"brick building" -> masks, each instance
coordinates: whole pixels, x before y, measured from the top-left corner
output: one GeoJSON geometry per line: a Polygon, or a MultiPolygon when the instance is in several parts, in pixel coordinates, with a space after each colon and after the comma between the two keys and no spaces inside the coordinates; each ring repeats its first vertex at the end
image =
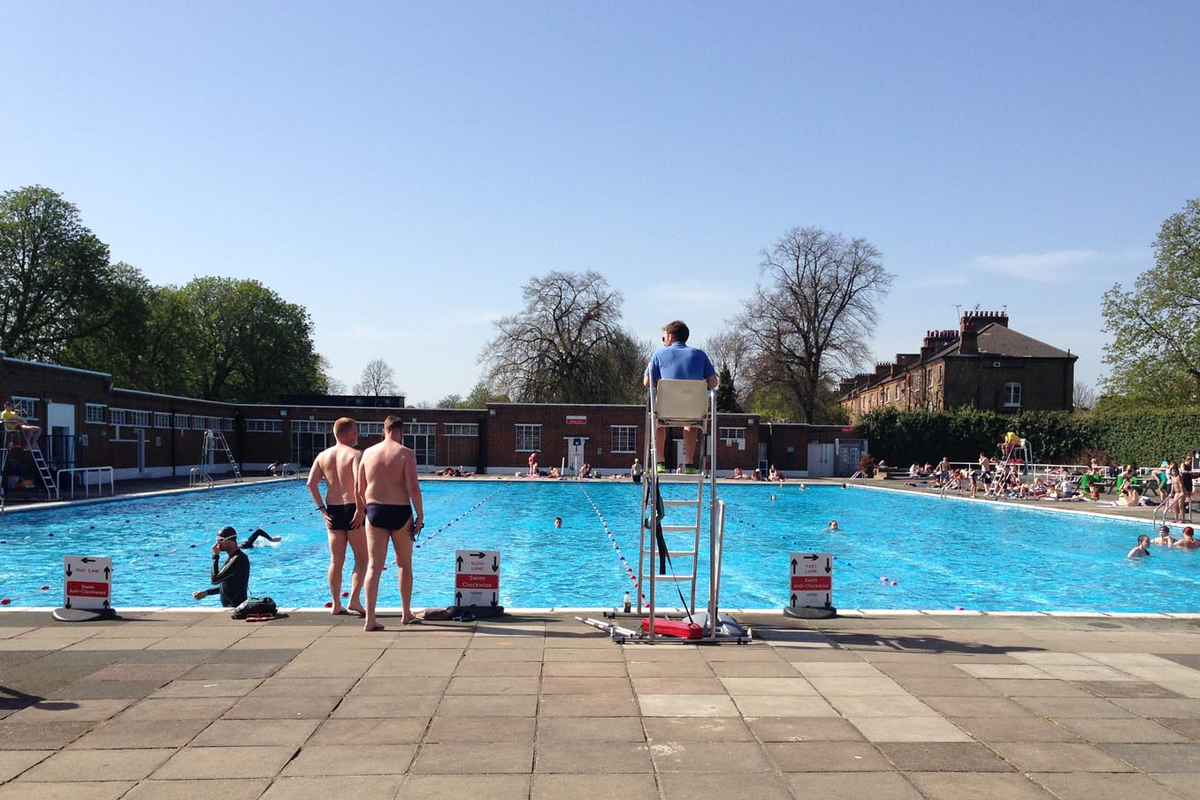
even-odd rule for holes
{"type": "Polygon", "coordinates": [[[872,409],[888,406],[901,409],[923,409],[938,411],[967,407],[1000,412],[1016,412],[1023,409],[1072,410],[1075,355],[1008,328],[1008,314],[1001,312],[968,312],[962,316],[960,330],[928,330],[919,353],[896,355],[894,362],[877,364],[874,373],[863,373],[841,382],[842,404],[853,422],[872,409]]]}
{"type": "MultiPolygon", "coordinates": [[[[378,442],[386,415],[399,415],[405,422],[405,443],[413,448],[423,471],[449,466],[501,474],[527,470],[529,454],[536,453],[541,467],[587,463],[604,472],[627,472],[635,457],[641,458],[645,448],[645,408],[632,405],[572,405],[493,403],[482,409],[429,409],[404,407],[404,398],[288,397],[275,404],[226,403],[115,388],[109,374],[2,357],[0,361],[0,393],[13,398],[23,417],[45,429],[41,447],[52,470],[112,466],[116,480],[188,476],[190,469],[200,466],[205,430],[222,430],[243,473],[254,474],[273,462],[288,461],[304,469],[319,451],[333,443],[332,424],[341,415],[358,419],[362,447],[378,442]]],[[[720,474],[774,464],[791,475],[805,475],[812,444],[826,449],[848,432],[838,427],[764,424],[755,414],[720,414],[717,423],[717,463],[720,474]]],[[[12,451],[10,473],[30,474],[33,468],[27,453],[12,451]]],[[[677,430],[668,441],[666,460],[672,467],[680,461],[681,434],[677,430]]],[[[219,463],[216,472],[233,468],[219,463]]]]}

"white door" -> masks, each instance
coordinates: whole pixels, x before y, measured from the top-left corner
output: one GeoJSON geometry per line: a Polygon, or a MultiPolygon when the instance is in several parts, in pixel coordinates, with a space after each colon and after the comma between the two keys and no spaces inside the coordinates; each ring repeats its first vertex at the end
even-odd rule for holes
{"type": "Polygon", "coordinates": [[[567,445],[567,453],[566,468],[573,473],[577,474],[579,469],[582,464],[586,463],[586,449],[587,437],[564,437],[567,445]]]}
{"type": "Polygon", "coordinates": [[[812,477],[828,477],[833,475],[834,467],[835,446],[831,443],[809,443],[807,449],[807,476],[812,477]]]}
{"type": "Polygon", "coordinates": [[[44,437],[47,461],[61,468],[69,465],[73,460],[73,442],[75,423],[75,406],[71,404],[53,403],[47,403],[47,416],[44,437]]]}

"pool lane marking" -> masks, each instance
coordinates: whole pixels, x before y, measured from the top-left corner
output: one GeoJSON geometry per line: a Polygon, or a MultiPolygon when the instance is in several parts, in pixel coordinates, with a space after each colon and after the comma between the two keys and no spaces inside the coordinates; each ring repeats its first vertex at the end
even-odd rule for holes
{"type": "Polygon", "coordinates": [[[415,548],[420,548],[422,545],[427,543],[438,534],[475,511],[493,498],[513,484],[506,480],[500,487],[468,509],[444,524],[426,537],[423,542],[415,544],[415,548]]]}
{"type": "Polygon", "coordinates": [[[605,532],[608,536],[622,564],[626,568],[628,576],[634,585],[634,589],[644,602],[648,602],[646,596],[638,589],[636,574],[623,554],[615,537],[607,524],[605,517],[580,480],[577,484],[599,518],[605,532]]]}

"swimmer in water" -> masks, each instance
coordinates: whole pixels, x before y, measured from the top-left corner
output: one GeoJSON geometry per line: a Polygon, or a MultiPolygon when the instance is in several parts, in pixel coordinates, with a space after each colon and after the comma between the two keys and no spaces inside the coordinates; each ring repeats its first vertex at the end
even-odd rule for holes
{"type": "Polygon", "coordinates": [[[561,528],[563,525],[563,521],[561,517],[555,517],[554,522],[554,528],[561,528]]]}
{"type": "Polygon", "coordinates": [[[1200,540],[1194,539],[1194,532],[1192,526],[1188,526],[1183,529],[1183,538],[1174,544],[1176,548],[1187,550],[1193,550],[1200,547],[1200,540]]]}
{"type": "Polygon", "coordinates": [[[1144,534],[1139,536],[1137,545],[1127,553],[1127,558],[1141,558],[1150,556],[1150,537],[1144,534]]]}
{"type": "Polygon", "coordinates": [[[772,500],[770,501],[775,501],[776,499],[776,495],[774,494],[772,494],[770,499],[772,500]]]}
{"type": "Polygon", "coordinates": [[[839,527],[836,520],[831,520],[827,528],[828,531],[838,531],[839,527]]]}
{"type": "Polygon", "coordinates": [[[841,486],[842,489],[847,489],[847,485],[846,483],[842,483],[841,486]]]}
{"type": "Polygon", "coordinates": [[[1152,544],[1164,546],[1171,546],[1176,544],[1177,540],[1170,535],[1170,527],[1164,524],[1160,529],[1158,537],[1157,537],[1152,540],[1152,544]]]}
{"type": "Polygon", "coordinates": [[[255,540],[262,538],[273,544],[277,544],[282,541],[282,537],[273,537],[259,527],[244,541],[238,546],[242,549],[251,549],[255,547],[255,540]]]}

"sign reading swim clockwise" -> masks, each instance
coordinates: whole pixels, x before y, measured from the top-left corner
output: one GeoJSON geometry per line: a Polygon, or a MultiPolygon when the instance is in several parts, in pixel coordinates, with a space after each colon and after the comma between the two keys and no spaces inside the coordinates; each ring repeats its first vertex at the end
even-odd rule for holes
{"type": "Polygon", "coordinates": [[[454,605],[459,606],[495,607],[499,605],[500,569],[500,551],[466,550],[456,550],[456,559],[454,605]]]}
{"type": "Polygon", "coordinates": [[[789,608],[832,608],[832,553],[798,553],[794,552],[790,554],[789,575],[789,608]]]}
{"type": "Polygon", "coordinates": [[[111,589],[112,559],[107,557],[98,557],[71,555],[66,555],[63,560],[64,568],[64,590],[63,607],[73,609],[107,609],[111,607],[111,589]]]}

